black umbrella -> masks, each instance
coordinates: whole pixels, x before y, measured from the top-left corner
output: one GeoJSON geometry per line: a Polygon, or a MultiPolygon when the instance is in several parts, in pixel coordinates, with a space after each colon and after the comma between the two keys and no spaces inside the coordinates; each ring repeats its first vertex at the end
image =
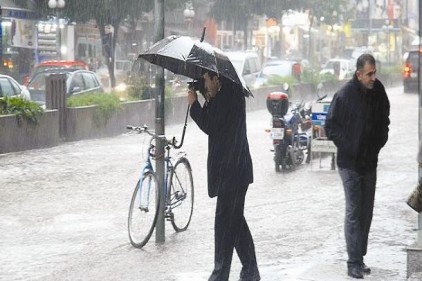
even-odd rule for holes
{"type": "MultiPolygon", "coordinates": [[[[201,40],[192,38],[187,36],[171,35],[157,42],[144,53],[140,54],[139,57],[146,60],[151,63],[167,69],[175,73],[199,80],[204,70],[212,71],[234,83],[246,96],[253,95],[250,91],[242,77],[238,75],[229,58],[219,49],[201,40]]],[[[205,36],[203,32],[202,38],[205,36]]]]}

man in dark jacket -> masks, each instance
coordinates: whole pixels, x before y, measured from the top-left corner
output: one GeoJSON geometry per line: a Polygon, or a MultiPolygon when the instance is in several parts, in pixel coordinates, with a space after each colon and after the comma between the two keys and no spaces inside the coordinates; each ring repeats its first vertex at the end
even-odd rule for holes
{"type": "Polygon", "coordinates": [[[325,128],[328,137],[337,147],[337,163],[344,188],[346,205],[345,224],[345,235],[348,257],[348,275],[354,278],[362,279],[364,273],[369,274],[371,269],[365,265],[363,259],[367,251],[368,236],[373,214],[374,200],[376,185],[376,171],[378,159],[378,154],[387,141],[388,133],[390,104],[384,86],[375,76],[376,70],[375,58],[369,54],[363,54],[357,59],[355,76],[341,88],[334,96],[326,119],[325,128]]]}
{"type": "Polygon", "coordinates": [[[188,101],[191,106],[190,115],[202,131],[208,135],[208,158],[207,162],[208,176],[208,193],[211,198],[217,196],[217,203],[215,217],[215,261],[214,269],[209,279],[211,281],[227,281],[229,277],[234,247],[242,264],[242,269],[240,275],[240,280],[260,280],[253,240],[244,216],[244,206],[246,194],[249,184],[253,182],[253,173],[252,164],[247,137],[246,128],[245,98],[242,92],[235,88],[235,84],[222,78],[211,72],[205,72],[203,75],[206,100],[202,108],[198,101],[196,92],[190,88],[188,92],[188,101]]]}

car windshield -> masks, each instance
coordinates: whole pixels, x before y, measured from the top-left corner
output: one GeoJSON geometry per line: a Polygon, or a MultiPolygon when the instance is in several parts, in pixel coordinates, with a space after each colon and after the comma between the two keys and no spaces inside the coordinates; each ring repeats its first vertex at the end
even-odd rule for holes
{"type": "Polygon", "coordinates": [[[39,72],[44,71],[50,69],[70,69],[68,68],[77,69],[86,69],[81,65],[73,65],[69,66],[59,65],[41,65],[36,67],[36,72],[39,72]]]}
{"type": "Polygon", "coordinates": [[[340,64],[340,62],[336,61],[328,61],[324,68],[327,69],[334,69],[336,65],[339,66],[340,64]]]}
{"type": "Polygon", "coordinates": [[[46,80],[47,77],[52,74],[65,73],[66,75],[66,80],[71,74],[70,70],[67,72],[43,72],[39,73],[33,77],[33,79],[29,82],[28,86],[28,90],[30,91],[31,96],[31,100],[38,101],[45,101],[46,80]]]}
{"type": "Polygon", "coordinates": [[[276,75],[281,76],[288,76],[292,75],[292,63],[290,62],[283,62],[283,63],[271,65],[264,66],[264,67],[262,70],[262,74],[266,76],[276,75]]]}

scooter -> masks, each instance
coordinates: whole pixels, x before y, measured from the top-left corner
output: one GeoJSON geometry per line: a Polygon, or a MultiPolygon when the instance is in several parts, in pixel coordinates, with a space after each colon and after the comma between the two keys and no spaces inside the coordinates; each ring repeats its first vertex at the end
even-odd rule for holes
{"type": "Polygon", "coordinates": [[[299,125],[302,121],[301,117],[299,113],[304,104],[299,104],[292,108],[289,114],[287,114],[289,107],[288,95],[289,87],[286,83],[283,87],[283,91],[273,92],[267,95],[267,110],[272,114],[270,134],[273,143],[275,168],[276,172],[280,172],[282,170],[293,169],[302,163],[304,158],[304,151],[309,147],[310,139],[306,133],[299,132],[299,125]]]}

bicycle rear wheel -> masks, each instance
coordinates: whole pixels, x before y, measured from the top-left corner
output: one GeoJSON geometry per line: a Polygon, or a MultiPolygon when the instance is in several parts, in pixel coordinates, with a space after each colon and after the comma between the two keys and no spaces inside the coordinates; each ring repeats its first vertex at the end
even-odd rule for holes
{"type": "Polygon", "coordinates": [[[194,194],[194,190],[191,166],[189,162],[186,158],[180,158],[176,163],[170,175],[170,185],[168,189],[167,199],[170,204],[171,223],[174,229],[178,232],[186,230],[191,220],[193,210],[194,194]]]}
{"type": "Polygon", "coordinates": [[[130,205],[128,220],[128,228],[129,238],[132,245],[137,248],[142,248],[149,240],[152,234],[158,217],[159,199],[158,181],[154,173],[150,172],[146,172],[138,182],[133,193],[130,205]]]}

